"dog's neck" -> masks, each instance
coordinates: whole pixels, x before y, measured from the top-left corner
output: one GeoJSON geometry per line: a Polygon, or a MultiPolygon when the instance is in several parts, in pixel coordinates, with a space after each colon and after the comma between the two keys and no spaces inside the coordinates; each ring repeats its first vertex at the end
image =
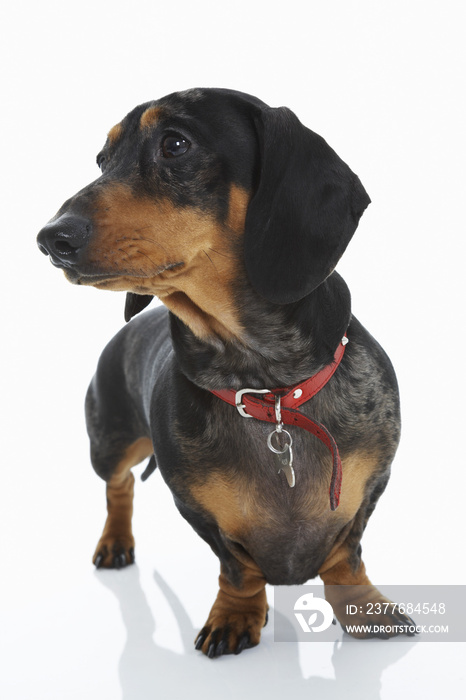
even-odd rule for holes
{"type": "Polygon", "coordinates": [[[172,314],[171,325],[174,348],[182,372],[196,385],[208,390],[226,388],[275,388],[293,385],[316,373],[332,360],[335,349],[348,327],[351,315],[349,290],[342,278],[335,272],[308,296],[298,302],[284,306],[279,306],[266,302],[248,286],[239,291],[242,324],[245,330],[241,340],[234,338],[228,341],[213,335],[209,340],[198,338],[181,320],[172,314]]]}

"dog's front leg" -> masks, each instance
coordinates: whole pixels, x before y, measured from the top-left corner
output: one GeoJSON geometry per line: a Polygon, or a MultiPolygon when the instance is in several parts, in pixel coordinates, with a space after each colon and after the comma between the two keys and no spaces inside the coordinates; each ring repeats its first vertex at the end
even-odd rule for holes
{"type": "Polygon", "coordinates": [[[196,648],[203,651],[208,657],[212,658],[231,653],[238,654],[244,649],[255,646],[259,643],[262,629],[267,621],[267,612],[268,608],[265,590],[265,579],[259,569],[254,566],[241,565],[241,580],[233,584],[228,574],[227,567],[222,564],[219,579],[219,592],[205,625],[200,632],[195,642],[196,648]]]}
{"type": "Polygon", "coordinates": [[[385,639],[402,634],[413,636],[415,624],[411,618],[398,608],[396,604],[382,594],[371,582],[367,576],[364,563],[359,556],[343,545],[334,555],[330,557],[320,570],[319,574],[325,585],[325,596],[332,607],[335,615],[346,632],[357,638],[379,637],[385,639]]]}
{"type": "MultiPolygon", "coordinates": [[[[132,531],[132,524],[134,485],[134,477],[131,472],[131,468],[150,455],[153,449],[151,441],[147,438],[140,438],[124,450],[120,460],[116,460],[111,475],[100,467],[101,463],[106,465],[108,461],[100,456],[98,450],[91,450],[94,468],[106,479],[107,518],[102,535],[97,545],[93,558],[93,562],[97,568],[115,568],[119,569],[133,563],[135,559],[134,549],[135,543],[132,531]]],[[[105,457],[107,452],[102,441],[102,453],[105,457]]]]}
{"type": "Polygon", "coordinates": [[[95,551],[93,558],[93,562],[97,568],[105,567],[114,568],[121,568],[134,562],[134,540],[131,523],[133,511],[134,477],[132,473],[128,472],[122,477],[118,475],[110,480],[106,485],[107,517],[103,532],[95,551]]]}

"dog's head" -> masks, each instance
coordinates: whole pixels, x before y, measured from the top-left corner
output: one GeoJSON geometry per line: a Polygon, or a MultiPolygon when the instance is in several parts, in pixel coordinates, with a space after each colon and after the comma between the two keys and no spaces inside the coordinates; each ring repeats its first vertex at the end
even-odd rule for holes
{"type": "Polygon", "coordinates": [[[269,302],[280,305],[298,301],[309,294],[331,274],[357,227],[360,217],[370,200],[358,178],[321,137],[304,127],[288,108],[271,108],[256,98],[234,91],[218,89],[193,89],[138,106],[113,128],[96,160],[102,175],[66,202],[37,237],[39,247],[71,282],[127,292],[126,319],[143,309],[155,294],[202,338],[211,333],[241,335],[241,325],[234,293],[239,278],[247,277],[252,288],[269,302]]]}

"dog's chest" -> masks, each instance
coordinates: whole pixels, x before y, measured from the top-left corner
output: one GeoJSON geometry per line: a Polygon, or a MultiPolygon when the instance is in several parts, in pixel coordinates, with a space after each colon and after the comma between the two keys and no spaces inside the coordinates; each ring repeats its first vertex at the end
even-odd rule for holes
{"type": "Polygon", "coordinates": [[[210,429],[210,440],[205,435],[199,440],[182,440],[186,466],[171,485],[174,491],[194,509],[198,508],[212,516],[221,531],[233,539],[241,541],[259,530],[288,532],[292,542],[297,531],[308,525],[314,533],[316,529],[324,531],[342,526],[352,519],[362,503],[368,479],[375,469],[377,460],[375,456],[356,452],[343,457],[343,478],[340,504],[335,512],[330,509],[330,485],[332,470],[331,456],[319,441],[299,430],[293,430],[293,467],[296,479],[292,488],[276,455],[267,447],[267,438],[274,426],[247,421],[247,429],[236,430],[216,421],[216,436],[210,429]]]}

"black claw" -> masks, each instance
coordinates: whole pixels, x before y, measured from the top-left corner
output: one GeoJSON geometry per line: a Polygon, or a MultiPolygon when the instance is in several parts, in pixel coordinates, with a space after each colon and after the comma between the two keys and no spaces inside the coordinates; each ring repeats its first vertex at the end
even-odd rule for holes
{"type": "Polygon", "coordinates": [[[104,558],[103,555],[99,554],[96,558],[94,563],[97,569],[99,569],[100,568],[104,558]]]}
{"type": "Polygon", "coordinates": [[[230,625],[226,625],[223,631],[223,634],[221,639],[217,646],[216,652],[216,656],[220,656],[226,654],[231,654],[229,647],[229,638],[231,633],[231,629],[230,625]]]}
{"type": "Polygon", "coordinates": [[[404,628],[404,632],[407,636],[412,637],[419,633],[418,632],[416,628],[416,624],[412,619],[407,616],[406,615],[403,619],[398,621],[398,622],[402,624],[404,628]],[[414,630],[411,630],[410,627],[414,627],[414,630]]]}
{"type": "Polygon", "coordinates": [[[226,653],[227,653],[227,651],[228,643],[226,639],[222,639],[217,646],[216,653],[215,655],[218,657],[226,653]]]}
{"type": "Polygon", "coordinates": [[[379,632],[376,636],[381,639],[383,640],[387,640],[391,637],[388,634],[379,632]]]}
{"type": "Polygon", "coordinates": [[[196,650],[200,650],[206,638],[208,633],[206,631],[202,630],[201,630],[195,642],[195,648],[196,650]]]}
{"type": "Polygon", "coordinates": [[[249,633],[245,632],[247,633],[243,634],[239,641],[234,653],[237,655],[250,645],[250,638],[249,633]]]}
{"type": "Polygon", "coordinates": [[[114,567],[117,569],[123,568],[126,564],[126,557],[124,553],[123,554],[117,555],[114,556],[113,563],[114,567]]]}
{"type": "Polygon", "coordinates": [[[130,564],[131,562],[131,564],[135,562],[135,551],[133,547],[132,546],[129,550],[130,564]]]}
{"type": "Polygon", "coordinates": [[[218,630],[215,630],[211,635],[211,643],[210,643],[208,648],[207,655],[209,658],[215,658],[217,655],[217,641],[219,634],[218,630]]]}
{"type": "Polygon", "coordinates": [[[417,629],[413,632],[408,629],[411,626],[416,627],[416,623],[407,615],[396,609],[397,615],[394,615],[393,618],[396,623],[400,624],[405,627],[405,634],[408,636],[413,636],[417,633],[417,629]]]}

